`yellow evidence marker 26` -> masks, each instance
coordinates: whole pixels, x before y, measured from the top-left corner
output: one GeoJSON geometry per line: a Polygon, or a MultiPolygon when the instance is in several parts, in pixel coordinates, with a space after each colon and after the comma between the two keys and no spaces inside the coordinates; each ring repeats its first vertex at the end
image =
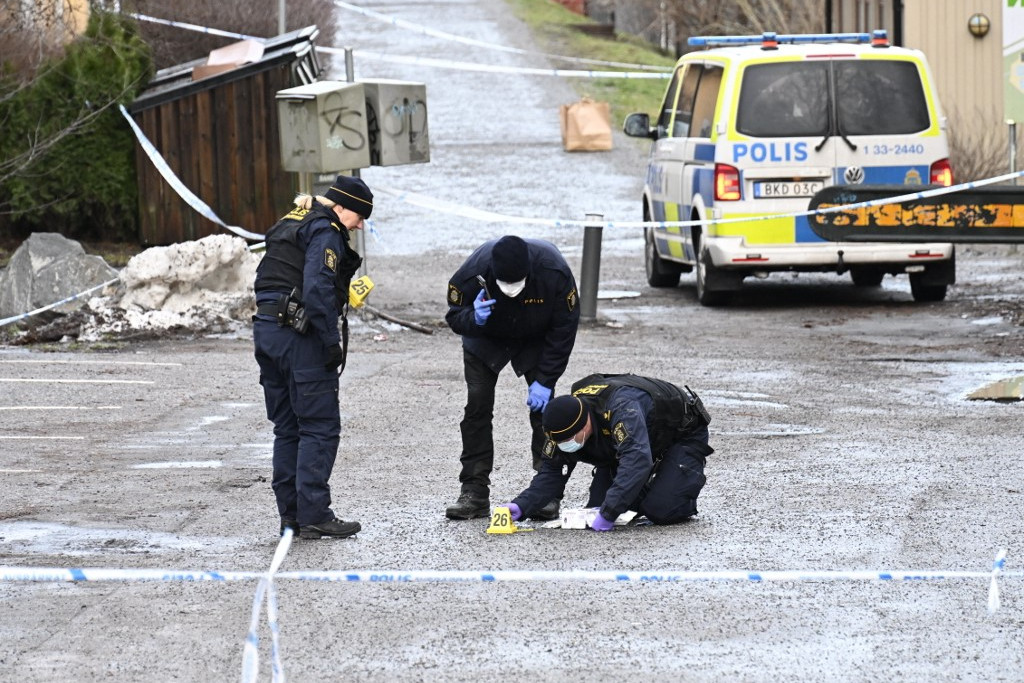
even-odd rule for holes
{"type": "Polygon", "coordinates": [[[505,506],[499,506],[494,509],[491,518],[490,524],[485,533],[492,534],[511,534],[520,531],[531,531],[534,529],[522,528],[517,527],[512,518],[509,508],[505,506]]]}

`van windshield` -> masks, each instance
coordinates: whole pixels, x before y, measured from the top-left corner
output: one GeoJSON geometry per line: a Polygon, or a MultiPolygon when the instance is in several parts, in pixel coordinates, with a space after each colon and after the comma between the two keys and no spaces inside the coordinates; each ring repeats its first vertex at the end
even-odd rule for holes
{"type": "Polygon", "coordinates": [[[846,135],[892,135],[913,133],[926,129],[930,124],[927,105],[917,67],[912,62],[892,60],[831,60],[818,62],[800,61],[753,65],[744,70],[737,117],[737,131],[756,137],[822,136],[839,133],[846,135]],[[836,93],[832,108],[837,114],[839,131],[830,130],[830,92],[836,93]]]}

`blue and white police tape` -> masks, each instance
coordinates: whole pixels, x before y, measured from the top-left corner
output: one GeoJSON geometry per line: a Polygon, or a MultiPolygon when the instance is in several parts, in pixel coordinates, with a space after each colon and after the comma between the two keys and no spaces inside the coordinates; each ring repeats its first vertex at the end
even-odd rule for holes
{"type": "MultiPolygon", "coordinates": [[[[526,75],[556,76],[571,78],[601,78],[668,79],[671,74],[667,72],[642,72],[573,70],[488,65],[411,56],[392,55],[356,49],[353,56],[379,61],[463,70],[526,75]]],[[[136,19],[219,36],[235,38],[239,40],[254,40],[260,42],[267,42],[265,38],[207,28],[184,22],[180,22],[157,18],[139,14],[131,14],[136,19]]],[[[343,48],[320,46],[316,46],[317,51],[325,54],[342,55],[347,51],[343,48]]]]}
{"type": "Polygon", "coordinates": [[[141,129],[127,111],[123,105],[119,105],[122,115],[129,123],[145,153],[161,175],[181,197],[194,209],[207,219],[227,229],[241,237],[252,240],[262,240],[264,235],[250,232],[239,227],[229,225],[222,221],[211,208],[196,195],[180,180],[141,129]]]}
{"type": "Polygon", "coordinates": [[[569,62],[655,71],[670,72],[673,67],[631,63],[625,63],[537,52],[527,50],[459,36],[449,33],[433,29],[348,3],[341,0],[333,0],[336,6],[388,24],[422,34],[462,44],[493,50],[522,55],[532,55],[569,62]]]}
{"type": "MultiPolygon", "coordinates": [[[[607,220],[597,221],[598,225],[605,228],[684,227],[718,224],[745,223],[843,212],[867,207],[888,205],[947,194],[1008,181],[1024,176],[1023,170],[994,177],[955,185],[908,193],[902,195],[821,209],[751,216],[672,221],[625,221],[607,220]]],[[[441,212],[482,221],[505,223],[540,225],[558,228],[595,226],[593,220],[535,218],[502,214],[394,188],[383,186],[375,186],[375,190],[391,195],[399,201],[441,212]]]]}
{"type": "MultiPolygon", "coordinates": [[[[907,570],[816,570],[812,569],[752,571],[748,570],[644,570],[640,571],[598,570],[411,570],[404,571],[374,570],[278,571],[274,573],[244,572],[209,572],[178,570],[53,569],[33,567],[0,566],[0,581],[103,581],[145,580],[179,581],[292,580],[353,583],[420,583],[441,582],[445,583],[562,582],[676,583],[699,582],[789,582],[793,583],[851,581],[898,582],[918,582],[963,579],[987,579],[990,583],[988,607],[994,611],[999,605],[997,579],[1002,578],[1024,579],[1024,571],[1005,572],[1006,549],[1000,549],[990,570],[953,570],[929,569],[907,570]]],[[[259,601],[254,601],[254,608],[258,611],[259,601]]],[[[258,589],[257,596],[262,600],[263,596],[258,589]]]]}
{"type": "MultiPolygon", "coordinates": [[[[614,78],[637,79],[667,79],[671,74],[666,73],[644,72],[574,70],[493,65],[471,63],[417,56],[392,55],[364,50],[354,50],[354,56],[362,58],[393,63],[453,69],[457,70],[524,75],[551,76],[570,78],[614,78]]],[[[344,49],[325,47],[317,47],[318,52],[330,54],[344,54],[344,49]]]]}
{"type": "Polygon", "coordinates": [[[251,683],[257,680],[259,667],[258,651],[259,643],[258,631],[260,610],[264,599],[266,600],[268,625],[271,634],[272,652],[272,669],[273,681],[285,681],[280,655],[278,616],[276,593],[273,583],[274,576],[283,562],[291,545],[294,533],[292,527],[286,527],[280,539],[267,572],[261,577],[254,596],[250,626],[245,642],[243,652],[242,683],[251,683]]]}
{"type": "Polygon", "coordinates": [[[60,306],[88,295],[96,291],[112,285],[118,282],[121,278],[115,278],[78,293],[56,302],[28,312],[3,319],[0,319],[0,327],[17,322],[60,306]]]}
{"type": "Polygon", "coordinates": [[[136,13],[129,13],[128,16],[140,21],[144,21],[207,34],[222,37],[233,38],[237,40],[253,40],[259,42],[266,42],[266,38],[222,30],[205,27],[189,23],[160,18],[136,13]]]}

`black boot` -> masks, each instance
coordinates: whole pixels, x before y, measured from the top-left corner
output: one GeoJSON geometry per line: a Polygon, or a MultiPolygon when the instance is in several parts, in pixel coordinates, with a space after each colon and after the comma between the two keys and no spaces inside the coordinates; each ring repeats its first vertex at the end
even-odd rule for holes
{"type": "Polygon", "coordinates": [[[446,516],[450,519],[463,520],[490,516],[490,511],[489,500],[487,494],[476,494],[463,492],[459,497],[457,502],[446,509],[446,516]]]}
{"type": "Polygon", "coordinates": [[[281,518],[280,527],[280,535],[283,536],[286,528],[291,528],[293,532],[293,537],[298,537],[300,533],[300,528],[296,520],[287,518],[281,518]]]}
{"type": "Polygon", "coordinates": [[[344,538],[349,537],[357,533],[361,530],[361,526],[359,522],[354,521],[348,522],[336,518],[326,522],[310,525],[301,526],[300,538],[309,539],[311,538],[316,539],[324,537],[344,538]]]}
{"type": "Polygon", "coordinates": [[[557,519],[560,517],[560,499],[555,498],[539,510],[528,517],[529,519],[543,521],[549,521],[557,519]]]}

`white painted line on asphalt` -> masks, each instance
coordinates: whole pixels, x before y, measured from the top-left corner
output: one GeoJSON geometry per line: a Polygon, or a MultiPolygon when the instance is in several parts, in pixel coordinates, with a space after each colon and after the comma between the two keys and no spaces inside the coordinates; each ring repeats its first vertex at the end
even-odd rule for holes
{"type": "Polygon", "coordinates": [[[83,440],[87,437],[79,436],[31,436],[9,435],[0,435],[0,440],[83,440]]]}
{"type": "Polygon", "coordinates": [[[183,365],[182,363],[170,362],[152,362],[130,361],[109,361],[87,360],[64,360],[58,359],[46,360],[24,359],[10,359],[8,360],[0,360],[0,364],[81,364],[104,365],[157,366],[168,366],[179,367],[183,365]]]}
{"type": "Polygon", "coordinates": [[[76,383],[107,384],[154,384],[154,381],[134,380],[91,380],[69,379],[45,379],[23,378],[0,378],[0,382],[12,382],[61,384],[76,383]]]}
{"type": "Polygon", "coordinates": [[[5,411],[28,410],[46,410],[50,411],[65,410],[80,410],[84,411],[93,410],[115,410],[122,409],[122,406],[117,406],[111,405],[109,406],[0,406],[0,412],[5,411]]]}
{"type": "Polygon", "coordinates": [[[41,473],[43,470],[29,469],[0,469],[0,473],[41,473]]]}
{"type": "Polygon", "coordinates": [[[163,469],[186,468],[218,468],[222,467],[222,462],[218,460],[210,461],[191,461],[169,462],[159,462],[139,464],[132,467],[134,469],[163,469]]]}

